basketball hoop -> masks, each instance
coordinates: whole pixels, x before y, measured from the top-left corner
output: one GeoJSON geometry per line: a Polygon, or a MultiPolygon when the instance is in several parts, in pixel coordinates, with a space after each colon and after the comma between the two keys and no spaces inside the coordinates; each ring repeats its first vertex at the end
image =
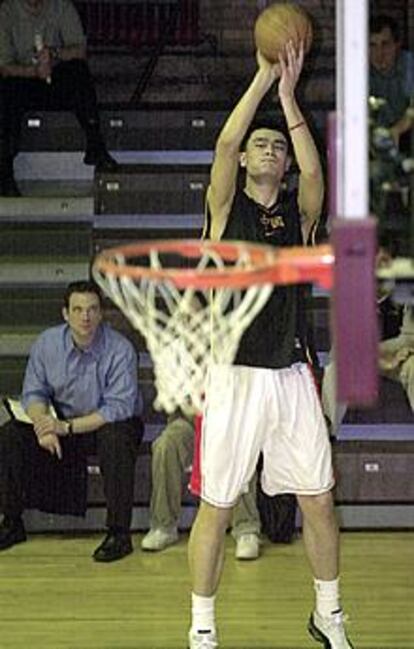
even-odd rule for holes
{"type": "Polygon", "coordinates": [[[160,240],[122,246],[104,251],[94,260],[93,273],[96,281],[145,338],[154,364],[155,385],[157,393],[155,408],[171,412],[180,407],[184,411],[201,411],[206,377],[210,364],[231,364],[235,357],[240,339],[243,333],[268,300],[275,284],[285,284],[317,282],[328,289],[331,285],[333,256],[330,246],[287,248],[281,249],[247,242],[186,240],[182,241],[160,240]]]}

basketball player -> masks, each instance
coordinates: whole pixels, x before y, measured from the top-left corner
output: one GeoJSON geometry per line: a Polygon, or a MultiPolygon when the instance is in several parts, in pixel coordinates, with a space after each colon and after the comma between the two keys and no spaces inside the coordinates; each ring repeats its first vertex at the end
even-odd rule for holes
{"type": "MultiPolygon", "coordinates": [[[[202,432],[200,475],[194,477],[194,485],[201,479],[201,505],[190,537],[189,558],[192,581],[192,623],[189,635],[189,649],[214,649],[218,647],[215,619],[215,597],[223,565],[225,532],[230,523],[232,508],[246,489],[261,451],[264,457],[262,488],[270,495],[286,492],[296,492],[303,516],[303,538],[314,581],[316,602],[307,627],[313,637],[328,649],[353,649],[345,633],[339,595],[338,531],[331,492],[333,481],[330,445],[314,382],[305,360],[299,286],[276,286],[268,303],[243,336],[234,365],[212,368],[207,387],[202,432]]],[[[302,45],[297,53],[290,42],[278,64],[272,65],[257,53],[258,68],[250,85],[228,118],[217,140],[207,199],[206,236],[214,240],[227,239],[254,241],[280,246],[298,245],[306,241],[320,214],[324,191],[322,171],[316,147],[295,97],[295,89],[305,57],[302,45]],[[277,128],[258,127],[248,132],[260,102],[278,78],[278,94],[300,174],[298,192],[285,191],[282,182],[290,163],[288,135],[277,128]],[[246,170],[244,189],[239,191],[237,181],[239,165],[246,170]],[[240,153],[246,135],[246,145],[240,153]]]]}

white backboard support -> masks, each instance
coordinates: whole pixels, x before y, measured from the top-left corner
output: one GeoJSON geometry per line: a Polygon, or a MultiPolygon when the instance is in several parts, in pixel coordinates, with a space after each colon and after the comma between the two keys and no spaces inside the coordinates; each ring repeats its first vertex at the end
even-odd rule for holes
{"type": "Polygon", "coordinates": [[[366,218],[369,212],[368,187],[368,16],[368,0],[336,0],[336,40],[337,44],[336,63],[337,105],[337,170],[336,197],[337,215],[346,218],[366,218]]]}

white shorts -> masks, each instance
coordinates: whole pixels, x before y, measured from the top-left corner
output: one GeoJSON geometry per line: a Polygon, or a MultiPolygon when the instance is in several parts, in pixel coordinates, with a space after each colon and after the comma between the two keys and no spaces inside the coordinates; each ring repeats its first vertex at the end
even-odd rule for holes
{"type": "Polygon", "coordinates": [[[291,367],[277,370],[242,366],[214,366],[211,370],[207,384],[205,405],[199,442],[198,480],[200,497],[207,502],[218,507],[229,507],[235,504],[241,494],[247,491],[249,482],[256,468],[259,454],[263,453],[262,489],[268,494],[290,493],[313,495],[329,491],[334,485],[330,445],[326,426],[312,372],[306,364],[298,363],[291,367]]]}

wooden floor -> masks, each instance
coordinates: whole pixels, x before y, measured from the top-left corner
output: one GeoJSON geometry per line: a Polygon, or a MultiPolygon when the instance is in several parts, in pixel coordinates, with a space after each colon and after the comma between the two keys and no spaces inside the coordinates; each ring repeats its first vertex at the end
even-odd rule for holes
{"type": "MultiPolygon", "coordinates": [[[[122,561],[107,565],[94,563],[89,557],[101,537],[95,536],[79,537],[34,535],[30,541],[0,554],[0,649],[185,649],[189,615],[189,582],[186,558],[187,536],[183,537],[179,544],[159,554],[144,553],[139,549],[140,535],[135,536],[135,553],[122,561]]],[[[312,589],[301,540],[289,546],[264,545],[261,560],[243,563],[234,559],[234,542],[228,537],[226,566],[218,600],[220,649],[316,649],[321,646],[307,636],[306,623],[312,604],[312,589]]],[[[342,534],[342,580],[343,600],[349,619],[348,628],[356,649],[414,649],[414,532],[346,533],[342,534]]]]}

